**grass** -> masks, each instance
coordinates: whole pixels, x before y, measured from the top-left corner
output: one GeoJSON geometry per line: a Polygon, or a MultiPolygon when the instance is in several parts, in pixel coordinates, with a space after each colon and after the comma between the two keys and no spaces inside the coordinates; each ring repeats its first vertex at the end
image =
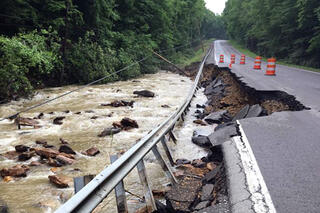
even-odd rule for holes
{"type": "MultiPolygon", "coordinates": [[[[257,54],[247,49],[242,45],[232,40],[227,41],[236,49],[242,53],[250,57],[254,58],[258,55],[257,54]]],[[[306,70],[317,72],[320,72],[320,69],[309,67],[298,65],[293,64],[285,62],[280,60],[281,61],[277,61],[277,64],[283,65],[291,67],[293,67],[306,70]]],[[[263,57],[262,58],[263,61],[267,61],[267,58],[263,57]]]]}
{"type": "Polygon", "coordinates": [[[178,66],[183,67],[191,64],[195,62],[199,62],[202,61],[202,60],[205,55],[207,51],[207,50],[211,44],[215,39],[211,39],[203,41],[204,52],[201,45],[195,48],[194,49],[194,53],[190,55],[185,55],[180,57],[178,61],[178,66]]]}

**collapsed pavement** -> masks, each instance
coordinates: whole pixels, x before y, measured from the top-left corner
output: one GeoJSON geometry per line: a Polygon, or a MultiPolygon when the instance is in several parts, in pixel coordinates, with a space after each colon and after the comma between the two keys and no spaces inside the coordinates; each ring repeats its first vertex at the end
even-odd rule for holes
{"type": "MultiPolygon", "coordinates": [[[[234,141],[233,138],[241,138],[241,133],[237,121],[243,119],[256,117],[267,116],[275,112],[286,111],[299,111],[309,109],[299,102],[293,96],[281,91],[258,91],[247,86],[228,69],[220,69],[213,64],[205,65],[200,85],[205,88],[204,93],[209,100],[203,105],[197,105],[198,109],[195,114],[196,120],[193,122],[202,125],[216,125],[214,132],[202,131],[195,131],[191,140],[195,144],[209,150],[208,156],[201,160],[215,164],[216,168],[210,171],[206,170],[200,170],[205,173],[201,177],[185,176],[180,179],[180,184],[172,187],[170,191],[166,193],[167,206],[166,208],[167,212],[255,212],[253,206],[257,204],[252,201],[252,194],[242,187],[246,184],[246,178],[244,174],[231,174],[231,170],[243,171],[243,167],[234,141]],[[230,184],[238,186],[230,188],[230,184]],[[213,177],[208,182],[208,176],[213,177]],[[234,193],[240,194],[234,197],[234,193]]],[[[188,76],[193,77],[196,73],[197,64],[193,64],[186,68],[188,76]]],[[[264,205],[262,201],[258,200],[259,204],[264,205]]],[[[189,165],[189,171],[194,170],[189,165]]],[[[186,164],[191,162],[186,162],[180,161],[186,164]]],[[[264,210],[269,211],[263,206],[264,210]]]]}

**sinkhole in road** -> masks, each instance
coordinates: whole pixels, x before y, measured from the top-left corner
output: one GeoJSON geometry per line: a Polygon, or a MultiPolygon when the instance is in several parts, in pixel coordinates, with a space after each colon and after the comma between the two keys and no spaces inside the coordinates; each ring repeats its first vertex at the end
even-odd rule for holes
{"type": "Polygon", "coordinates": [[[231,116],[234,116],[247,105],[251,106],[258,105],[263,109],[259,116],[264,116],[272,114],[273,112],[290,111],[299,111],[309,109],[297,100],[294,96],[282,91],[261,91],[250,87],[243,82],[233,73],[227,68],[221,69],[212,64],[210,64],[205,66],[204,71],[204,75],[201,81],[201,86],[206,88],[204,93],[207,95],[208,99],[207,105],[205,109],[205,114],[222,110],[227,110],[231,116]]]}

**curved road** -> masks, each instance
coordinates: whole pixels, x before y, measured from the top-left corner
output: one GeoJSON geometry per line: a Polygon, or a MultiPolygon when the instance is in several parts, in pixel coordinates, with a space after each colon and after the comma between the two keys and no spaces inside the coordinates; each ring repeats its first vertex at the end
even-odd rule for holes
{"type": "Polygon", "coordinates": [[[225,41],[215,41],[214,45],[215,51],[209,58],[210,62],[215,64],[220,54],[224,54],[226,63],[217,65],[220,67],[226,67],[230,62],[230,56],[232,53],[236,54],[236,64],[232,67],[231,71],[241,78],[247,85],[258,90],[275,90],[284,91],[291,95],[295,96],[299,102],[312,109],[296,112],[278,112],[266,117],[262,117],[245,119],[239,121],[251,147],[255,158],[269,192],[275,208],[277,212],[289,213],[316,213],[320,212],[320,199],[319,195],[320,189],[320,73],[312,72],[300,69],[277,65],[276,72],[277,76],[265,76],[266,62],[262,62],[262,70],[253,70],[254,59],[247,57],[246,61],[247,65],[239,65],[239,61],[241,53],[233,48],[225,41]]]}

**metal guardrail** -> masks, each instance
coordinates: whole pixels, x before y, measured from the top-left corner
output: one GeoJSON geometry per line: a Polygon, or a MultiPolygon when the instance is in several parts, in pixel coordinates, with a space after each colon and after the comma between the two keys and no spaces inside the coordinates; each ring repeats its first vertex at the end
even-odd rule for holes
{"type": "Polygon", "coordinates": [[[159,125],[126,152],[117,160],[102,171],[91,181],[59,208],[56,211],[56,213],[81,212],[87,213],[93,211],[107,196],[127,175],[138,164],[143,164],[143,157],[152,150],[159,161],[161,166],[169,177],[172,182],[177,182],[169,167],[162,158],[157,148],[157,144],[160,140],[165,147],[165,138],[166,134],[171,133],[172,135],[172,130],[177,121],[181,118],[190,105],[192,99],[197,88],[203,69],[206,59],[213,50],[212,45],[203,59],[201,64],[193,86],[189,93],[189,94],[185,101],[177,111],[172,114],[169,118],[159,125]]]}

